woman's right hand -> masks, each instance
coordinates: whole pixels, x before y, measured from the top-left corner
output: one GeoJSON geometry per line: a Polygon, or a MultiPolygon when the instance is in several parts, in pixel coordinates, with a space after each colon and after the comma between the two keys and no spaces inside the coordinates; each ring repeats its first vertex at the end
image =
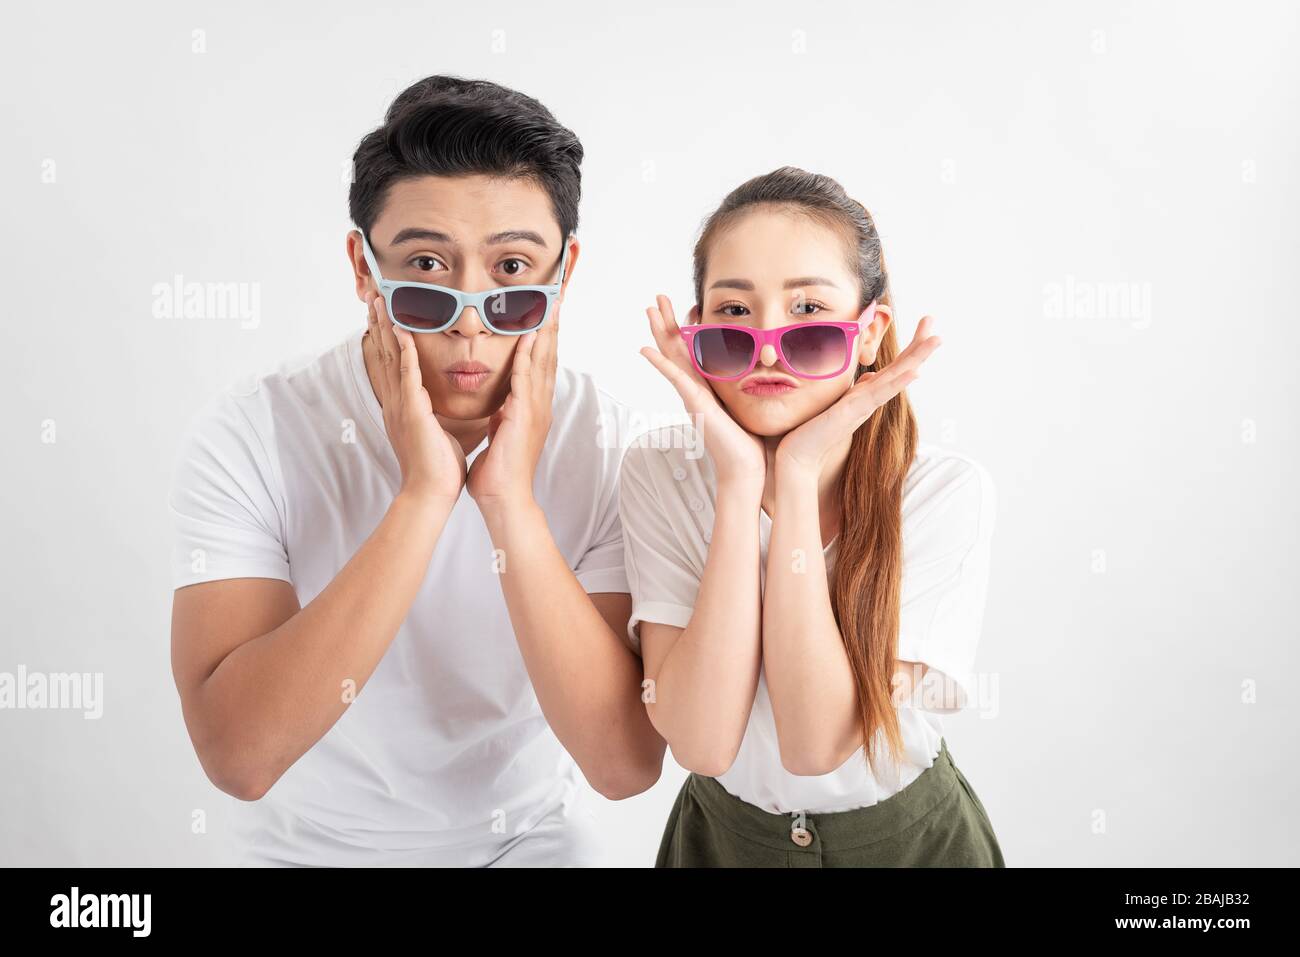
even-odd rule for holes
{"type": "MultiPolygon", "coordinates": [[[[761,441],[735,421],[721,404],[707,382],[695,369],[680,333],[671,302],[666,295],[658,295],[657,306],[647,308],[651,331],[659,349],[644,346],[640,351],[673,385],[703,436],[706,449],[714,463],[720,484],[739,483],[755,484],[760,494],[766,478],[766,454],[761,441]]],[[[697,321],[697,312],[694,306],[690,314],[691,322],[697,321]]]]}
{"type": "Polygon", "coordinates": [[[372,341],[379,367],[377,390],[386,432],[399,462],[402,480],[401,493],[454,503],[465,483],[466,461],[462,445],[444,430],[434,414],[430,396],[423,386],[416,348],[412,333],[393,324],[388,316],[384,297],[376,294],[369,301],[369,337],[372,341]]]}

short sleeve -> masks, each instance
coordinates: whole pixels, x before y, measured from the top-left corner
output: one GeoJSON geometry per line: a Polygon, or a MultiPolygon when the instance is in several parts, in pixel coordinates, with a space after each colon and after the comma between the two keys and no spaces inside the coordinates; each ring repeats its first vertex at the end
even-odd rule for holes
{"type": "Polygon", "coordinates": [[[592,544],[579,560],[573,574],[588,594],[605,593],[629,593],[629,587],[624,565],[624,541],[619,508],[619,492],[618,481],[616,477],[609,483],[609,490],[600,509],[601,515],[592,544]]]}
{"type": "Polygon", "coordinates": [[[996,509],[996,492],[990,475],[982,466],[968,459],[956,458],[930,471],[909,494],[910,508],[905,510],[903,526],[904,557],[898,659],[928,664],[931,673],[917,692],[913,707],[947,714],[971,706],[975,691],[975,658],[980,636],[990,571],[991,541],[996,509]]]}
{"type": "Polygon", "coordinates": [[[700,575],[681,544],[672,520],[675,499],[664,500],[657,490],[657,478],[670,467],[662,451],[651,447],[633,445],[627,451],[620,474],[620,509],[624,539],[624,561],[632,602],[632,610],[627,634],[634,649],[640,650],[639,623],[644,620],[684,628],[690,623],[699,587],[700,575]]]}
{"type": "Polygon", "coordinates": [[[176,457],[169,503],[172,520],[172,579],[174,588],[215,580],[246,577],[272,578],[292,582],[284,537],[283,507],[272,456],[239,401],[229,394],[208,405],[188,424],[176,457]]]}

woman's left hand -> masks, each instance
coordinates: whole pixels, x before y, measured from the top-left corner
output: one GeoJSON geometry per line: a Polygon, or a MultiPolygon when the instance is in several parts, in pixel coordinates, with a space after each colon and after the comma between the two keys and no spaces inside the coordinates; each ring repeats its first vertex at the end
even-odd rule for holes
{"type": "Polygon", "coordinates": [[[837,445],[849,437],[878,409],[919,376],[919,367],[941,343],[939,336],[928,334],[933,320],[925,315],[919,322],[913,339],[906,349],[880,371],[863,373],[846,393],[826,410],[788,433],[780,442],[776,454],[777,467],[793,468],[816,477],[820,476],[825,459],[837,445]]]}

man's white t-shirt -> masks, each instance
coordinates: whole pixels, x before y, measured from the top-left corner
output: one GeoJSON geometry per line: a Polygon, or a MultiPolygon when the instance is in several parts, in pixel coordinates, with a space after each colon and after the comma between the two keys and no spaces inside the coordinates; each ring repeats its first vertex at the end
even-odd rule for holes
{"type": "MultiPolygon", "coordinates": [[[[475,501],[463,490],[437,543],[423,584],[402,626],[372,676],[334,726],[282,776],[260,801],[238,803],[237,826],[244,843],[244,862],[311,865],[486,864],[514,847],[544,818],[548,834],[594,793],[542,715],[511,626],[491,539],[475,501]]],[[[400,471],[364,364],[359,330],[328,351],[235,386],[196,414],[181,445],[170,502],[174,523],[173,586],[240,577],[275,578],[291,583],[303,607],[324,589],[376,528],[400,487],[400,471]]],[[[617,494],[627,410],[584,375],[560,366],[556,375],[552,423],[533,486],[558,548],[588,593],[627,592],[617,494]]],[[[569,851],[556,851],[557,863],[580,863],[595,843],[586,814],[573,813],[569,851]]],[[[472,463],[487,447],[486,440],[466,458],[472,463]]]]}
{"type": "MultiPolygon", "coordinates": [[[[990,474],[975,460],[931,444],[921,442],[904,483],[902,507],[903,558],[898,658],[924,663],[937,673],[912,700],[897,707],[904,748],[901,765],[894,769],[880,731],[881,757],[873,774],[861,748],[833,772],[822,775],[795,775],[784,769],[767,684],[762,670],[745,734],[733,765],[716,779],[729,793],[772,813],[830,813],[873,805],[899,792],[930,767],[940,751],[944,714],[970,706],[975,696],[974,662],[980,634],[988,582],[996,493],[990,474]],[[943,696],[956,691],[955,702],[943,696]]],[[[691,621],[713,529],[717,489],[716,472],[696,429],[676,424],[645,434],[631,444],[622,467],[620,499],[627,569],[633,604],[628,636],[634,645],[639,641],[638,623],[646,620],[684,629],[691,621]]],[[[764,585],[772,519],[760,509],[760,593],[764,585]]],[[[833,573],[837,539],[824,548],[828,576],[833,573]]]]}

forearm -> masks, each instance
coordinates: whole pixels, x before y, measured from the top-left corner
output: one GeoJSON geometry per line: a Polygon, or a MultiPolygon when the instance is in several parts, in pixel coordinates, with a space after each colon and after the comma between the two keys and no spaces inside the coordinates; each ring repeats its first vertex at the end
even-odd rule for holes
{"type": "Polygon", "coordinates": [[[854,677],[831,604],[823,549],[816,477],[778,468],[776,487],[776,512],[768,552],[763,612],[763,662],[783,758],[794,773],[822,773],[840,764],[861,742],[858,696],[854,677]]]}
{"type": "Polygon", "coordinates": [[[258,790],[266,789],[330,729],[369,680],[406,616],[426,574],[428,563],[453,503],[398,495],[373,533],[319,595],[280,626],[235,648],[202,683],[194,705],[212,749],[240,780],[262,782],[258,790]]]}
{"type": "Polygon", "coordinates": [[[693,612],[687,627],[678,635],[653,678],[654,701],[646,704],[653,721],[680,763],[695,770],[725,771],[733,762],[747,726],[757,687],[761,660],[761,620],[759,585],[759,519],[762,486],[719,486],[714,526],[693,612]]]}
{"type": "Polygon", "coordinates": [[[640,701],[641,663],[623,636],[615,633],[574,574],[555,543],[542,510],[532,499],[484,505],[482,511],[498,556],[498,572],[514,632],[540,706],[550,726],[593,786],[606,795],[639,793],[658,779],[665,745],[650,722],[640,701]]]}

